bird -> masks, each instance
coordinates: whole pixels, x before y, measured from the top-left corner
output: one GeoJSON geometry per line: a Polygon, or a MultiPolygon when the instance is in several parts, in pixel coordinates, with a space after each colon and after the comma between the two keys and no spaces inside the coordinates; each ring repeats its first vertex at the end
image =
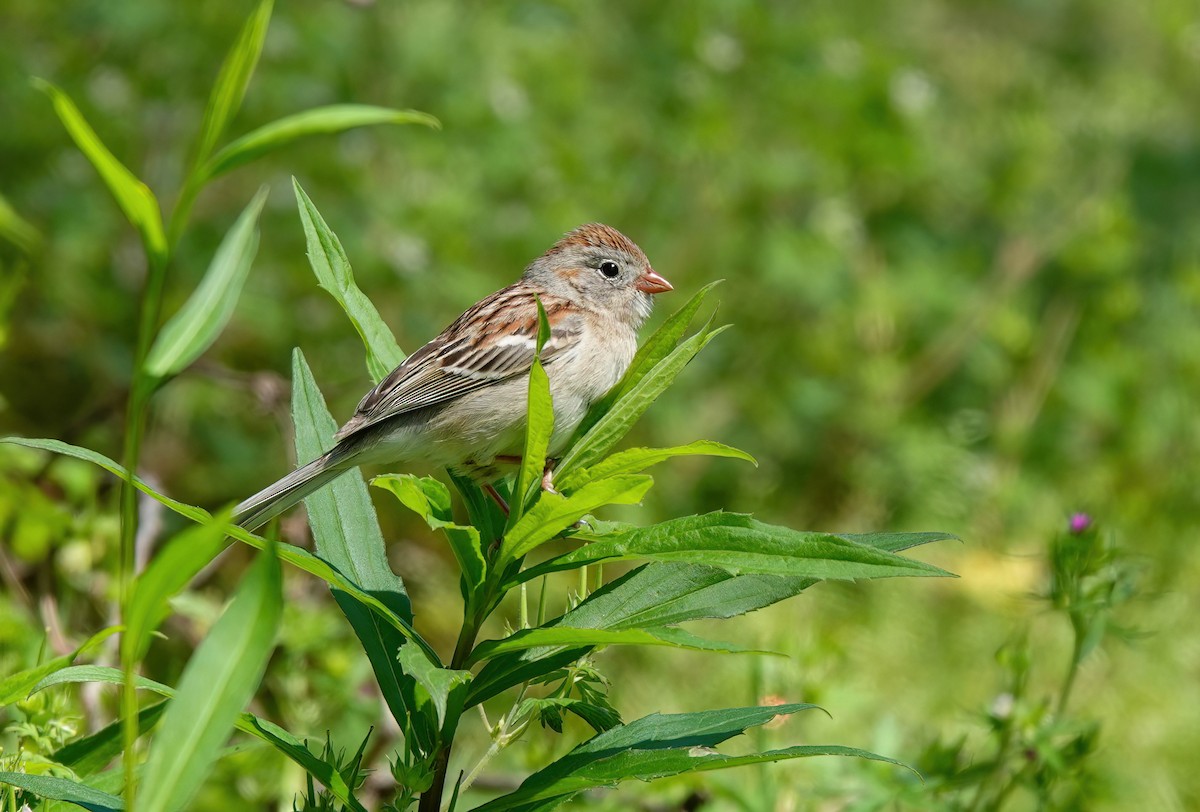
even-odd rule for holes
{"type": "MultiPolygon", "coordinates": [[[[549,324],[549,335],[539,356],[549,381],[554,421],[547,457],[553,459],[561,452],[590,407],[622,379],[637,350],[637,332],[651,313],[654,295],[674,289],[633,241],[610,226],[592,222],[571,230],[527,266],[518,281],[478,301],[429,342],[411,354],[363,397],[352,417],[336,433],[334,447],[241,503],[234,510],[233,523],[252,530],[268,522],[340,475],[363,464],[428,464],[471,477],[507,510],[492,484],[519,463],[524,441],[529,375],[536,350],[539,300],[549,324]]],[[[547,468],[542,487],[552,490],[551,468],[547,468]]]]}

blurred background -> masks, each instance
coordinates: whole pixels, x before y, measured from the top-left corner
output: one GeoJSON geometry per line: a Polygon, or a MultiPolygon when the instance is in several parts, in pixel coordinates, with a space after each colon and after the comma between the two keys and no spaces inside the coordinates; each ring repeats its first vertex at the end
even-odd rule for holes
{"type": "MultiPolygon", "coordinates": [[[[993,655],[1020,637],[1033,653],[1032,692],[1052,690],[1068,660],[1067,635],[1030,596],[1046,587],[1042,550],[1082,510],[1139,562],[1141,592],[1121,620],[1132,633],[1087,660],[1073,700],[1101,729],[1087,808],[1193,809],[1200,805],[1200,603],[1196,530],[1200,502],[1200,7],[1192,0],[1065,0],[764,3],[517,2],[501,4],[292,0],[278,3],[258,70],[229,137],[310,106],[354,101],[426,111],[444,128],[372,128],[302,142],[224,177],[204,192],[169,272],[166,314],[187,298],[233,219],[263,182],[271,185],[257,260],[230,326],[203,360],[157,395],[143,459],[145,475],[180,500],[215,508],[248,495],[290,468],[286,381],[291,347],[302,348],[340,421],[369,386],[358,336],[309,272],[289,178],[297,177],[343,242],[361,285],[410,352],[481,296],[509,282],[561,233],[585,221],[606,221],[637,241],[678,292],[659,301],[668,313],[700,286],[720,278],[718,319],[736,325],[705,351],[640,424],[632,441],[659,446],[715,438],[755,454],[757,470],[724,460],[682,460],[662,469],[644,507],[621,516],[641,523],[720,507],[811,530],[947,530],[964,538],[917,552],[961,578],[822,586],[787,604],[703,632],[788,653],[787,661],[620,649],[600,658],[624,716],[754,702],[767,695],[820,703],[834,714],[771,731],[777,742],[843,742],[913,762],[935,741],[976,743],[1004,680],[993,655]]],[[[249,4],[4,0],[0,46],[0,194],[25,223],[0,244],[0,431],[82,444],[117,457],[144,264],[136,236],[28,76],[46,77],[70,93],[108,147],[170,205],[220,62],[250,10],[249,4]]],[[[114,482],[84,466],[0,448],[3,594],[0,598],[0,673],[35,660],[46,628],[76,643],[104,622],[116,528],[114,482]]],[[[378,716],[378,705],[354,686],[370,677],[345,624],[316,586],[291,577],[297,595],[261,701],[292,730],[318,736],[378,716]]],[[[845,809],[890,799],[899,777],[830,758],[625,791],[668,799],[754,785],[778,808],[809,808],[825,792],[845,809]]],[[[445,648],[459,618],[452,558],[412,516],[379,498],[384,530],[419,612],[418,627],[445,648]]],[[[181,644],[160,646],[162,678],[171,681],[248,558],[239,551],[178,605],[181,644]]],[[[240,774],[243,799],[281,793],[277,773],[240,774]]],[[[513,771],[546,755],[537,738],[507,754],[513,771]]],[[[201,801],[223,809],[216,787],[201,801]]]]}

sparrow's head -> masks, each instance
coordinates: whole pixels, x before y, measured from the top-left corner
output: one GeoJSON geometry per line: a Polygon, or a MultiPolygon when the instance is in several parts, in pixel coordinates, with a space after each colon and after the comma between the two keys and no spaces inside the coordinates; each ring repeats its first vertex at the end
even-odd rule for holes
{"type": "Polygon", "coordinates": [[[649,316],[652,304],[651,295],[671,290],[671,283],[654,271],[645,255],[637,245],[615,229],[601,224],[585,224],[568,233],[525,269],[524,278],[583,307],[625,319],[636,328],[649,316]]]}

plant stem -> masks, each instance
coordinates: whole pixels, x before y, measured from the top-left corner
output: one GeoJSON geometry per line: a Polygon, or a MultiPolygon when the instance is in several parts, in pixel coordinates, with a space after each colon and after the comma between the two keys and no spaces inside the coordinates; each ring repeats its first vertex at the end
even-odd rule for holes
{"type": "MultiPolygon", "coordinates": [[[[134,485],[150,398],[155,384],[144,377],[143,367],[155,334],[160,315],[167,263],[166,257],[155,253],[147,247],[148,273],[141,300],[131,388],[126,413],[122,460],[126,473],[121,490],[121,541],[118,559],[118,596],[122,619],[126,615],[135,568],[138,521],[137,491],[134,485]]],[[[124,793],[126,808],[133,809],[136,793],[137,740],[139,732],[134,653],[132,647],[121,646],[121,665],[124,675],[121,696],[121,709],[123,744],[123,764],[127,778],[124,793]]]]}
{"type": "Polygon", "coordinates": [[[1055,717],[1061,717],[1064,713],[1072,691],[1082,658],[1084,633],[1079,624],[1072,618],[1073,645],[1069,666],[1058,699],[1055,713],[1055,717]]]}
{"type": "MultiPolygon", "coordinates": [[[[440,747],[435,754],[433,765],[433,782],[430,788],[421,795],[417,812],[440,812],[452,748],[454,731],[443,731],[449,737],[440,747]]],[[[466,619],[458,637],[449,667],[454,670],[460,670],[469,657],[483,619],[479,612],[466,619]]]]}

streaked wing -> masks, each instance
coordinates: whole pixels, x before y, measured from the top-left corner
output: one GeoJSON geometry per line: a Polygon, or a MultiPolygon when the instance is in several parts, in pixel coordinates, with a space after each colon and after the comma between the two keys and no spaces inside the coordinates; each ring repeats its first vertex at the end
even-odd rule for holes
{"type": "MultiPolygon", "coordinates": [[[[336,434],[338,440],[393,417],[448,402],[471,392],[529,371],[536,347],[537,313],[533,289],[520,282],[486,298],[464,313],[442,333],[410,356],[362,399],[354,416],[336,434]]],[[[552,330],[541,354],[542,363],[547,363],[578,343],[584,325],[579,311],[566,300],[542,293],[540,297],[552,330]]]]}

